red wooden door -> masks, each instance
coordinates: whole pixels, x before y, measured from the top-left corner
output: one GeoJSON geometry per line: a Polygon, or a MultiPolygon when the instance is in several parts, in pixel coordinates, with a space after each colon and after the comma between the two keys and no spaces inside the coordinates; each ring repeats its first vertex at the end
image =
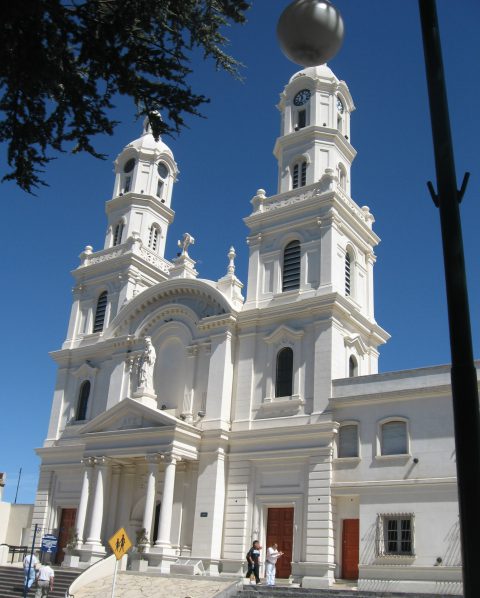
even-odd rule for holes
{"type": "Polygon", "coordinates": [[[65,556],[64,551],[75,524],[77,508],[68,508],[66,509],[62,509],[61,513],[59,530],[58,535],[58,546],[55,560],[56,564],[61,564],[65,556]]]}
{"type": "Polygon", "coordinates": [[[359,547],[359,519],[343,519],[342,544],[342,579],[354,580],[358,579],[359,547]]]}
{"type": "Polygon", "coordinates": [[[276,569],[276,577],[281,578],[288,578],[291,574],[291,567],[293,543],[293,532],[294,510],[293,506],[284,508],[268,508],[266,543],[265,550],[275,542],[278,546],[278,550],[285,554],[277,560],[276,569]]]}

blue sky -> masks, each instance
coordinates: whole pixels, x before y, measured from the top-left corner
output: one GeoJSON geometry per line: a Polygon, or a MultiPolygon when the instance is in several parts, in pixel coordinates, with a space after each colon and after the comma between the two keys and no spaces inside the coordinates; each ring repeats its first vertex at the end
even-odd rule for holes
{"type": "MultiPolygon", "coordinates": [[[[427,192],[426,181],[435,178],[421,38],[417,2],[336,0],[347,26],[344,47],[328,65],[348,84],[357,108],[353,115],[351,140],[358,153],[352,169],[352,196],[359,205],[369,205],[376,219],[375,230],[381,238],[375,269],[376,319],[393,337],[380,351],[381,372],[450,362],[438,213],[427,192]]],[[[32,198],[11,184],[0,184],[4,246],[2,309],[4,334],[2,346],[3,390],[0,444],[0,470],[8,473],[5,501],[14,499],[18,469],[24,467],[18,502],[33,502],[39,461],[34,452],[46,435],[56,371],[48,352],[59,348],[65,337],[71,304],[72,270],[78,266],[78,256],[87,243],[102,249],[106,225],[104,204],[111,196],[113,185],[112,162],[124,145],[141,134],[141,122],[134,120],[134,109],[126,99],[120,99],[113,116],[122,122],[113,137],[98,138],[97,148],[109,155],[105,162],[86,156],[63,155],[49,165],[46,176],[49,185],[32,198]]],[[[244,83],[238,82],[195,56],[192,83],[196,91],[213,98],[203,111],[206,119],[188,118],[188,127],[177,139],[164,139],[173,150],[181,172],[172,197],[176,218],[168,233],[166,258],[176,255],[176,242],[186,230],[195,236],[196,244],[190,251],[201,277],[217,279],[226,272],[228,248],[233,244],[237,252],[237,274],[245,283],[247,262],[246,229],[241,219],[250,213],[250,199],[261,186],[270,195],[276,192],[277,170],[272,151],[279,130],[278,95],[297,68],[281,54],[275,36],[276,19],[290,0],[255,0],[247,26],[229,29],[230,51],[244,63],[244,83]]],[[[468,169],[472,175],[462,208],[475,355],[480,358],[480,260],[477,246],[480,217],[479,118],[480,69],[479,0],[438,1],[438,5],[458,178],[468,169]]],[[[0,164],[5,162],[5,148],[0,147],[0,164]]]]}

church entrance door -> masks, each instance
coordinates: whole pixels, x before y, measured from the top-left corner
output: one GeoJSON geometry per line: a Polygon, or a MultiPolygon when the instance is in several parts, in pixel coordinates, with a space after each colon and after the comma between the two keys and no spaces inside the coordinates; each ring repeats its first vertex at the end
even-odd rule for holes
{"type": "Polygon", "coordinates": [[[342,544],[342,579],[353,580],[358,579],[359,547],[359,519],[343,519],[342,544]]]}
{"type": "Polygon", "coordinates": [[[276,577],[288,579],[291,574],[291,567],[293,547],[293,533],[294,511],[294,507],[287,507],[283,508],[268,508],[266,544],[265,550],[275,542],[278,546],[278,550],[285,554],[277,560],[276,571],[276,577]]]}
{"type": "Polygon", "coordinates": [[[74,532],[77,508],[66,508],[61,510],[60,523],[58,535],[58,546],[56,554],[55,563],[60,564],[62,563],[65,555],[64,550],[71,536],[74,532]]]}

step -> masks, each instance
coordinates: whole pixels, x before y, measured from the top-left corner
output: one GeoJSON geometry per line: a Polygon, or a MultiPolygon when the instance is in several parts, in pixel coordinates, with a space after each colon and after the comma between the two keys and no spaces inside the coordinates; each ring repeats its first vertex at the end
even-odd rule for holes
{"type": "Polygon", "coordinates": [[[263,585],[257,586],[250,586],[246,585],[237,592],[235,598],[318,598],[452,598],[452,595],[387,592],[382,591],[376,592],[367,592],[340,588],[336,589],[307,589],[281,586],[271,588],[263,585]]]}
{"type": "MultiPolygon", "coordinates": [[[[0,568],[0,578],[1,598],[7,598],[23,596],[23,591],[24,573],[22,568],[4,566],[0,568]]],[[[69,569],[54,567],[55,576],[54,591],[49,593],[49,598],[64,598],[66,591],[74,580],[82,571],[78,569],[69,569]]],[[[33,587],[27,595],[32,598],[35,592],[33,587]]]]}

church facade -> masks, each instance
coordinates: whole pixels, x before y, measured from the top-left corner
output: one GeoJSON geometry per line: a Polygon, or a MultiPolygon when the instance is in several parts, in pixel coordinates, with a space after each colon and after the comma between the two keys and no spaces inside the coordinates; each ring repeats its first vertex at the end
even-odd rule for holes
{"type": "Polygon", "coordinates": [[[172,191],[178,170],[172,151],[160,140],[156,143],[146,123],[142,136],[125,147],[116,160],[113,196],[106,204],[108,227],[104,249],[96,251],[87,245],[74,272],[74,296],[67,336],[62,348],[51,355],[59,366],[49,427],[43,447],[37,450],[42,462],[33,522],[59,531],[62,549],[69,535],[69,551],[83,567],[106,555],[108,538],[123,526],[136,546],[131,566],[166,571],[186,557],[200,563],[208,575],[242,574],[247,549],[256,538],[265,547],[275,541],[286,555],[278,561],[278,573],[311,588],[329,587],[338,579],[358,579],[359,589],[461,593],[461,562],[449,367],[444,366],[378,374],[379,347],[390,338],[374,318],[374,250],[379,241],[369,207],[359,207],[351,197],[350,169],[356,153],[351,143],[350,116],[355,107],[347,86],[325,65],[296,72],[280,95],[281,130],[273,151],[278,161],[278,194],[268,197],[261,188],[252,199],[252,213],[247,217],[249,258],[246,298],[235,272],[235,250],[230,248],[225,275],[216,281],[200,279],[189,251],[195,239],[187,233],[179,243],[180,253],[172,262],[164,258],[167,230],[173,220],[172,191]]]}

